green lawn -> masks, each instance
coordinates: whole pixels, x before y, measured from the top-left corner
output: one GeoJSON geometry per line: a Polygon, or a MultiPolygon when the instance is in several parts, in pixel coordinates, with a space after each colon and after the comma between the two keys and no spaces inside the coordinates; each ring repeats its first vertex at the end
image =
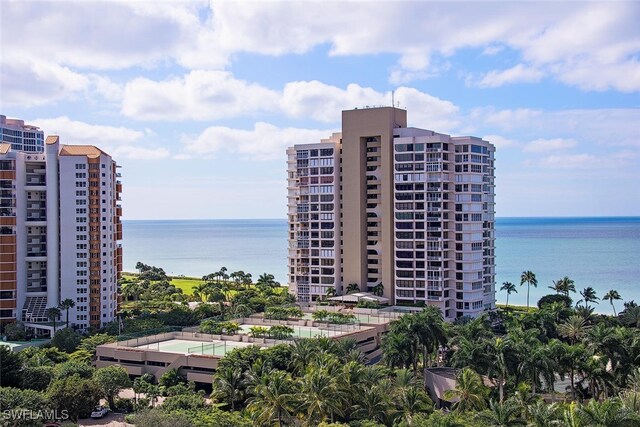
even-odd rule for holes
{"type": "MultiPolygon", "coordinates": [[[[202,280],[198,278],[188,277],[181,277],[171,276],[171,283],[178,288],[180,288],[184,294],[189,295],[193,295],[193,288],[198,285],[202,283],[202,280]]],[[[136,275],[126,272],[122,274],[122,279],[132,280],[136,280],[136,275]]],[[[280,292],[287,292],[287,287],[284,286],[280,288],[280,292]]],[[[234,295],[238,292],[233,290],[229,292],[230,296],[234,295]]]]}
{"type": "Polygon", "coordinates": [[[172,284],[183,291],[184,294],[189,295],[193,295],[193,288],[198,285],[202,283],[202,280],[193,278],[177,278],[173,277],[171,281],[172,284]]]}
{"type": "MultiPolygon", "coordinates": [[[[172,277],[171,283],[178,288],[182,290],[184,294],[189,295],[193,295],[193,288],[203,282],[202,280],[197,278],[177,277],[172,277]]],[[[136,276],[129,273],[122,273],[122,279],[135,280],[136,276]]]]}

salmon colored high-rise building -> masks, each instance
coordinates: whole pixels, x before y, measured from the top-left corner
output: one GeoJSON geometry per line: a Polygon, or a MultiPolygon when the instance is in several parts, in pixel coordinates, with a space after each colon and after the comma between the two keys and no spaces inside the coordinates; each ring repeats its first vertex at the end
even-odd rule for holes
{"type": "MultiPolygon", "coordinates": [[[[19,321],[38,332],[53,331],[46,309],[59,306],[62,301],[69,299],[75,304],[69,310],[69,326],[82,330],[92,327],[98,328],[115,319],[118,306],[118,281],[122,268],[122,249],[119,242],[122,238],[120,195],[122,190],[116,163],[110,156],[98,148],[90,145],[61,145],[58,136],[48,136],[42,150],[34,152],[15,149],[8,143],[0,143],[0,323],[19,321]]],[[[67,311],[63,309],[58,325],[66,323],[67,311]]]]}

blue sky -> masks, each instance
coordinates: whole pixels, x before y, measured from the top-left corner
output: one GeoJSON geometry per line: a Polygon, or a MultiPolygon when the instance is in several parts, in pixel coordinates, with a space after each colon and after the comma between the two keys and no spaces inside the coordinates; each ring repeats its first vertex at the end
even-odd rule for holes
{"type": "Polygon", "coordinates": [[[457,135],[477,135],[497,144],[497,215],[502,216],[565,216],[640,215],[640,2],[282,2],[132,1],[124,2],[4,1],[0,3],[1,48],[0,113],[41,126],[46,134],[60,134],[63,143],[94,144],[110,152],[123,167],[125,219],[187,218],[285,218],[286,203],[286,147],[295,143],[314,142],[340,129],[340,110],[391,103],[391,90],[402,108],[407,108],[409,125],[457,135]]]}

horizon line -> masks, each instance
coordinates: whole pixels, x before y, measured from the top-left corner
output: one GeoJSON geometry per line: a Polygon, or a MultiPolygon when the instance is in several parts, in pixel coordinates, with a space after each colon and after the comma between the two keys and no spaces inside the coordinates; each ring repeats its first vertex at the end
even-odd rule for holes
{"type": "MultiPolygon", "coordinates": [[[[122,221],[217,221],[226,220],[249,221],[286,221],[287,217],[275,217],[273,218],[146,218],[122,219],[122,221]]],[[[631,219],[640,218],[640,215],[613,215],[591,216],[569,216],[496,216],[496,219],[570,219],[574,218],[581,219],[598,219],[607,218],[624,219],[626,218],[631,219]]]]}

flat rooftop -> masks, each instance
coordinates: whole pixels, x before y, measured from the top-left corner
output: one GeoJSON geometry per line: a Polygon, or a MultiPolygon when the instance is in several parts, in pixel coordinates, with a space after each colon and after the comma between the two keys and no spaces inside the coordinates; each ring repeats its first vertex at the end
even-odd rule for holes
{"type": "MultiPolygon", "coordinates": [[[[345,324],[341,325],[335,324],[331,324],[326,327],[288,325],[286,325],[293,329],[293,338],[308,338],[329,337],[333,337],[361,330],[367,329],[367,327],[363,327],[356,323],[352,324],[345,324]]],[[[267,328],[275,325],[255,323],[245,322],[240,325],[241,330],[238,332],[241,334],[249,334],[252,327],[263,327],[267,328]]]]}
{"type": "Polygon", "coordinates": [[[237,342],[233,341],[211,340],[195,340],[171,339],[169,340],[159,341],[131,347],[136,348],[167,353],[186,354],[184,355],[192,354],[209,355],[224,356],[229,352],[237,348],[247,347],[253,345],[252,343],[237,342]]]}

